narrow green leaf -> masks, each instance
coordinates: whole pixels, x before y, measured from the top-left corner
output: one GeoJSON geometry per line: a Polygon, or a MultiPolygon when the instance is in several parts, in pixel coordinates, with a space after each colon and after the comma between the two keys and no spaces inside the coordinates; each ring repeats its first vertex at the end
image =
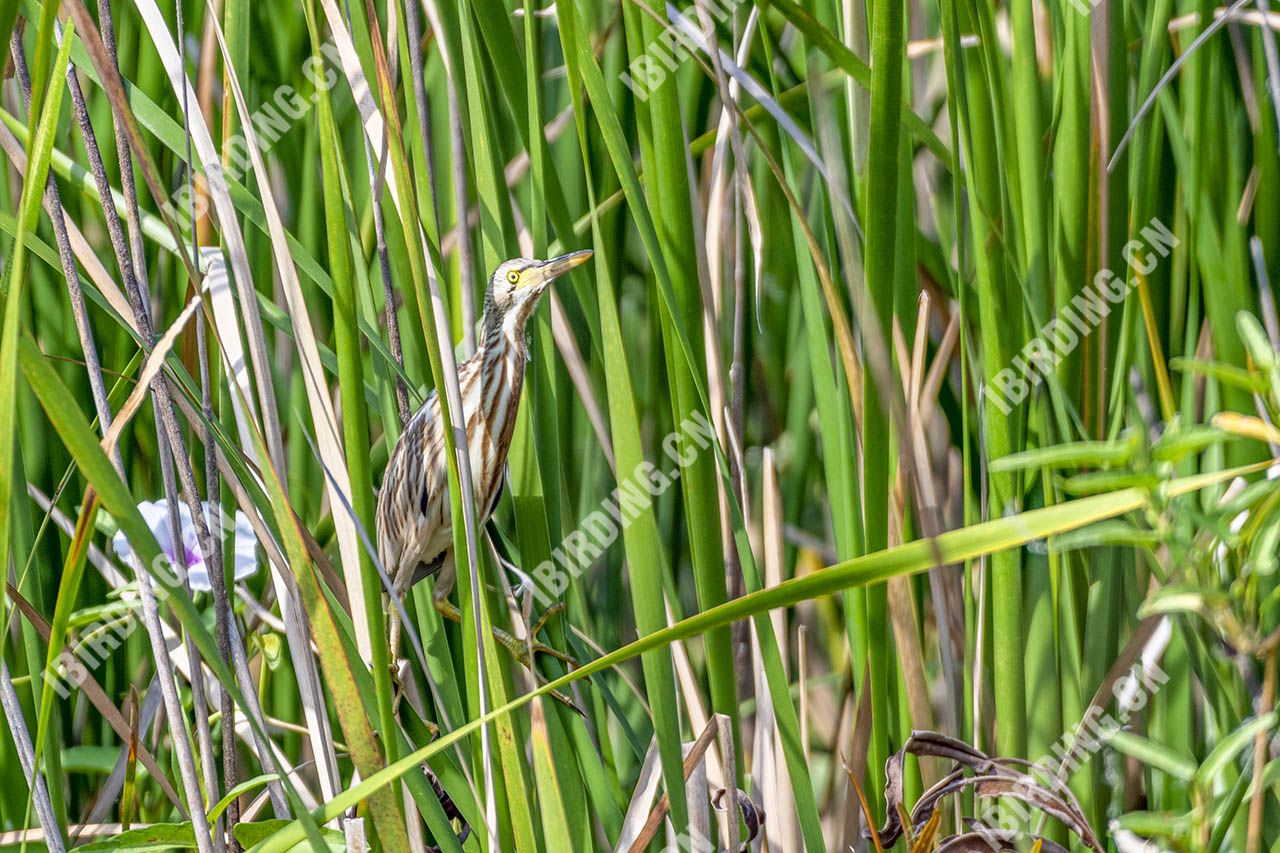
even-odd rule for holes
{"type": "MultiPolygon", "coordinates": [[[[1141,508],[1146,503],[1144,493],[1133,489],[1091,497],[994,520],[945,533],[935,539],[910,542],[888,550],[849,560],[731,601],[715,609],[696,614],[601,657],[508,703],[481,719],[468,722],[345,791],[314,813],[316,820],[329,820],[426,760],[476,731],[494,718],[520,709],[537,697],[565,688],[574,682],[681,639],[697,636],[713,627],[851,588],[900,576],[922,572],[938,564],[954,563],[993,554],[1141,508]]],[[[1189,494],[1262,469],[1261,464],[1183,478],[1169,483],[1170,495],[1189,494]]],[[[301,839],[301,828],[292,823],[253,849],[258,853],[282,853],[301,839]]]]}

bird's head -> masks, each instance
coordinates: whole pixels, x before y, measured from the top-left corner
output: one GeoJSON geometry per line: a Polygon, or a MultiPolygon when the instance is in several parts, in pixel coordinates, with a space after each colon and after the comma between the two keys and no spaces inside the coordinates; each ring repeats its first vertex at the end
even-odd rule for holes
{"type": "Polygon", "coordinates": [[[532,308],[549,284],[573,268],[587,261],[594,253],[590,250],[580,250],[547,260],[519,258],[504,262],[496,269],[491,277],[486,295],[485,310],[487,323],[514,312],[522,315],[532,308]],[[489,317],[490,312],[494,312],[497,316],[489,317]]]}

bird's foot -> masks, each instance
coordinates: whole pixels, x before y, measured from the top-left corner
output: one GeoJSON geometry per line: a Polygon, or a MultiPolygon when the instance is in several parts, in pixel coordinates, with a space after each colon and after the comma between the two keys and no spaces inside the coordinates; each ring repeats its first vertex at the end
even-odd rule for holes
{"type": "Polygon", "coordinates": [[[389,665],[391,685],[392,707],[392,711],[393,715],[397,715],[404,691],[401,675],[400,661],[396,661],[389,665]]]}
{"type": "MultiPolygon", "coordinates": [[[[540,684],[546,683],[534,665],[534,656],[541,654],[554,658],[574,667],[579,665],[574,658],[537,640],[536,635],[552,617],[564,610],[564,603],[558,603],[541,614],[530,631],[531,640],[521,640],[510,633],[495,626],[491,628],[491,635],[522,666],[529,671],[540,684]]],[[[436,610],[446,619],[461,624],[462,616],[461,610],[448,599],[439,598],[433,601],[436,610]]],[[[553,698],[584,716],[582,712],[570,698],[558,691],[551,691],[553,698]]]]}
{"type": "Polygon", "coordinates": [[[392,696],[392,715],[398,715],[400,704],[405,694],[405,683],[411,676],[409,672],[409,661],[402,658],[390,664],[392,696]]]}
{"type": "MultiPolygon", "coordinates": [[[[519,663],[527,668],[532,668],[533,656],[541,654],[555,658],[574,667],[579,665],[574,658],[567,654],[536,640],[536,636],[551,618],[565,609],[561,602],[543,612],[535,622],[530,633],[531,641],[521,640],[510,633],[495,626],[491,630],[492,635],[497,642],[506,648],[519,663]]],[[[434,607],[445,618],[461,625],[462,615],[458,607],[447,599],[434,599],[434,607]]]]}
{"type": "MultiPolygon", "coordinates": [[[[563,602],[559,602],[542,611],[534,623],[530,631],[531,635],[536,637],[546,625],[553,617],[562,613],[566,610],[566,606],[563,602]]],[[[561,659],[576,666],[576,662],[566,656],[561,659]]]]}
{"type": "Polygon", "coordinates": [[[510,561],[498,554],[497,558],[500,565],[511,577],[508,583],[510,593],[518,602],[525,595],[532,592],[536,589],[532,577],[510,561]]]}

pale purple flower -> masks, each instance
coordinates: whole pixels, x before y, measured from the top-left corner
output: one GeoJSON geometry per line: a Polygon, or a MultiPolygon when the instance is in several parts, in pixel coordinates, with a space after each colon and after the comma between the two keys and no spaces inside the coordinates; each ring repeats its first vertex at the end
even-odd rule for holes
{"type": "MultiPolygon", "coordinates": [[[[176,566],[184,556],[192,591],[210,591],[209,569],[199,543],[189,507],[184,502],[179,505],[182,553],[178,551],[171,529],[166,501],[151,501],[138,504],[138,510],[149,527],[164,555],[176,566]]],[[[234,517],[233,538],[234,559],[233,572],[235,581],[240,581],[254,574],[258,566],[254,533],[245,514],[237,510],[234,517]]],[[[205,501],[202,505],[209,528],[213,535],[222,535],[233,522],[217,506],[212,509],[205,501]]],[[[132,561],[137,555],[123,531],[118,531],[112,541],[113,550],[124,561],[132,561]]]]}

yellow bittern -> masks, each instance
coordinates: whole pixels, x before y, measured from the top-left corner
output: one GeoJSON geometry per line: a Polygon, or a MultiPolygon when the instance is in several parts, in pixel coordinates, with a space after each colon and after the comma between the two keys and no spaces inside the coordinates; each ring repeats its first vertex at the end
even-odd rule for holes
{"type": "MultiPolygon", "coordinates": [[[[485,295],[481,338],[477,351],[461,364],[458,373],[463,412],[450,412],[454,424],[465,423],[478,524],[483,524],[495,507],[500,491],[528,359],[526,325],[549,283],[592,257],[589,249],[547,260],[515,259],[501,264],[491,276],[485,295]]],[[[452,524],[442,423],[437,390],[433,390],[406,426],[390,456],[376,508],[377,550],[397,596],[402,598],[415,583],[438,573],[434,594],[436,609],[456,620],[458,611],[446,602],[455,578],[452,524]]],[[[397,655],[400,625],[397,608],[389,608],[391,655],[397,655]]]]}

